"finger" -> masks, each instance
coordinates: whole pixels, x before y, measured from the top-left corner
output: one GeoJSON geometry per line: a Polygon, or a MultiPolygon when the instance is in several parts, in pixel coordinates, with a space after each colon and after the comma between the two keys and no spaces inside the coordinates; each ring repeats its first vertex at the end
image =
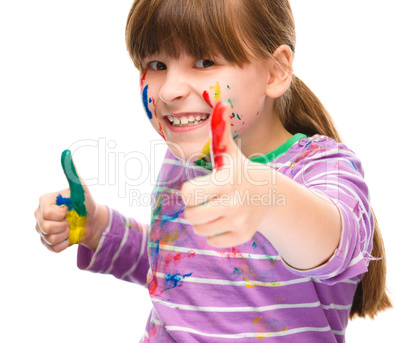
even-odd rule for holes
{"type": "Polygon", "coordinates": [[[47,242],[47,244],[52,246],[63,242],[68,239],[69,235],[69,231],[70,232],[68,227],[66,228],[62,231],[56,234],[48,235],[43,234],[40,229],[38,225],[36,228],[36,229],[39,233],[45,242],[47,242]]]}
{"type": "Polygon", "coordinates": [[[219,198],[214,198],[209,201],[203,204],[198,206],[186,207],[184,214],[185,218],[194,225],[197,225],[209,223],[223,217],[230,216],[233,214],[233,208],[219,198]]]}
{"type": "Polygon", "coordinates": [[[227,102],[219,101],[213,109],[212,113],[212,117],[210,123],[211,147],[212,145],[211,154],[214,169],[219,170],[223,167],[224,163],[224,159],[225,155],[234,156],[238,149],[232,137],[230,119],[231,115],[231,111],[230,106],[227,102]]]}
{"type": "Polygon", "coordinates": [[[215,220],[207,223],[201,224],[193,224],[193,228],[195,233],[200,236],[205,237],[211,237],[219,235],[225,232],[227,232],[223,227],[222,223],[225,221],[224,218],[220,217],[215,220]]]}
{"type": "Polygon", "coordinates": [[[51,221],[47,221],[39,220],[41,221],[37,221],[36,227],[37,226],[39,230],[38,233],[41,233],[46,236],[51,235],[58,234],[64,232],[69,229],[69,224],[66,219],[60,222],[51,221]]]}
{"type": "Polygon", "coordinates": [[[70,197],[74,208],[79,216],[86,216],[87,212],[85,205],[85,191],[72,160],[71,151],[69,150],[64,150],[61,157],[61,162],[63,170],[69,184],[70,192],[70,197]]]}
{"type": "Polygon", "coordinates": [[[41,241],[44,246],[50,251],[57,253],[61,252],[62,251],[69,247],[69,243],[68,240],[65,240],[57,244],[53,245],[48,244],[43,238],[44,237],[41,237],[41,241]]]}
{"type": "Polygon", "coordinates": [[[52,193],[44,195],[40,198],[40,203],[39,208],[35,212],[35,216],[38,221],[39,216],[46,220],[61,221],[65,218],[67,210],[66,206],[56,206],[56,200],[58,193],[52,193]]]}
{"type": "Polygon", "coordinates": [[[180,193],[184,204],[188,207],[196,206],[204,204],[207,202],[220,196],[221,192],[226,190],[223,188],[217,188],[212,180],[210,175],[206,175],[188,181],[183,184],[180,193]]]}

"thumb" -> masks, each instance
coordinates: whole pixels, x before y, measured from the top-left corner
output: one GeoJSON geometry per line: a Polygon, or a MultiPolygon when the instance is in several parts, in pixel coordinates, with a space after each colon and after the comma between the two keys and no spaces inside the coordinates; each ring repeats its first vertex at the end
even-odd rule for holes
{"type": "MultiPolygon", "coordinates": [[[[85,205],[85,191],[72,160],[71,151],[69,150],[64,150],[61,156],[61,162],[63,170],[69,184],[70,192],[69,205],[69,209],[66,214],[66,218],[70,225],[70,228],[68,240],[70,245],[76,244],[80,244],[83,238],[87,221],[87,211],[85,205]],[[71,204],[73,208],[70,208],[71,204]]],[[[58,196],[57,200],[59,200],[58,196]]]]}
{"type": "Polygon", "coordinates": [[[63,170],[69,184],[70,192],[70,196],[71,202],[74,208],[79,216],[86,216],[87,212],[84,202],[85,202],[85,194],[84,196],[85,191],[80,179],[76,171],[76,169],[72,160],[71,151],[69,150],[64,150],[61,156],[61,162],[63,170]]]}
{"type": "Polygon", "coordinates": [[[231,115],[231,107],[227,102],[219,101],[213,109],[212,114],[210,130],[211,142],[212,149],[211,150],[211,157],[214,169],[218,170],[222,168],[224,164],[224,157],[235,157],[239,153],[238,148],[234,141],[232,136],[230,119],[231,115]]]}

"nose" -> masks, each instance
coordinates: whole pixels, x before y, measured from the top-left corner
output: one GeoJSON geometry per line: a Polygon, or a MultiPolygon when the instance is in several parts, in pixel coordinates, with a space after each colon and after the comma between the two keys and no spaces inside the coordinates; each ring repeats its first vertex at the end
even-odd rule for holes
{"type": "Polygon", "coordinates": [[[185,75],[178,70],[174,69],[168,69],[166,73],[164,81],[159,91],[159,97],[165,104],[172,105],[185,99],[186,99],[190,92],[190,86],[187,79],[185,75]]]}

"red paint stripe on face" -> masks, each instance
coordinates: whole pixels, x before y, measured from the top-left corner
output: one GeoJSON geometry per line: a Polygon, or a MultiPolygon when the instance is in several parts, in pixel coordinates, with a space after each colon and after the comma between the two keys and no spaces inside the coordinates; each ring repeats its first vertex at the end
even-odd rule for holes
{"type": "Polygon", "coordinates": [[[206,91],[203,92],[203,97],[204,99],[208,104],[211,108],[214,106],[212,105],[210,100],[209,93],[206,91]]]}
{"type": "Polygon", "coordinates": [[[140,87],[141,91],[143,90],[144,86],[144,82],[146,77],[147,71],[145,71],[140,81],[140,87]]]}
{"type": "Polygon", "coordinates": [[[223,140],[225,129],[226,124],[223,117],[225,113],[225,108],[224,103],[218,102],[215,107],[213,111],[211,120],[212,142],[212,153],[213,157],[214,167],[217,170],[221,169],[223,165],[223,158],[222,154],[226,152],[227,147],[223,144],[223,140]]]}
{"type": "Polygon", "coordinates": [[[166,141],[166,139],[164,135],[162,127],[160,121],[159,123],[159,132],[163,139],[166,141]]]}

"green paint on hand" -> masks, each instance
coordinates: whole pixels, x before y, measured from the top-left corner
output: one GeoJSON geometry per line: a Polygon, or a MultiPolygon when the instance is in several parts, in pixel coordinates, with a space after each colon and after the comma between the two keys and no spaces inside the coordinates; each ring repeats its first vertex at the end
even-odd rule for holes
{"type": "Polygon", "coordinates": [[[87,214],[86,208],[84,202],[85,200],[84,189],[77,174],[75,167],[73,163],[70,150],[64,150],[61,156],[61,162],[63,170],[69,184],[69,187],[71,192],[70,196],[72,204],[79,216],[86,216],[87,214]]]}

